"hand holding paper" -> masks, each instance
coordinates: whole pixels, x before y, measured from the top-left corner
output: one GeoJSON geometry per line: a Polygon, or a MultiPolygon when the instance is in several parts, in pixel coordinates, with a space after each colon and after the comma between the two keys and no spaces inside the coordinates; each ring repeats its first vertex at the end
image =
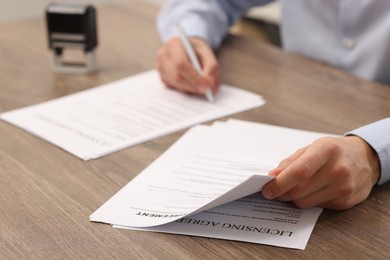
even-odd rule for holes
{"type": "Polygon", "coordinates": [[[91,221],[104,222],[123,228],[214,237],[304,249],[321,209],[317,208],[303,210],[295,208],[293,205],[280,202],[264,200],[260,194],[261,187],[273,178],[267,175],[268,171],[277,165],[280,160],[297,149],[324,135],[319,133],[314,133],[235,120],[230,120],[225,123],[217,122],[210,126],[199,125],[191,129],[154,162],[90,216],[91,221]],[[252,232],[241,232],[245,229],[252,232]]]}

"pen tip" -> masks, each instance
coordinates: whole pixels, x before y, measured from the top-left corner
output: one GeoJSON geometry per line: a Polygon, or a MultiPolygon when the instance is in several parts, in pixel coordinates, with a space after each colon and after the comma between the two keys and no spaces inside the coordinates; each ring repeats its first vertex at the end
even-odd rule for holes
{"type": "Polygon", "coordinates": [[[214,103],[214,98],[212,93],[210,89],[208,89],[205,94],[208,101],[208,102],[213,103],[214,103]]]}

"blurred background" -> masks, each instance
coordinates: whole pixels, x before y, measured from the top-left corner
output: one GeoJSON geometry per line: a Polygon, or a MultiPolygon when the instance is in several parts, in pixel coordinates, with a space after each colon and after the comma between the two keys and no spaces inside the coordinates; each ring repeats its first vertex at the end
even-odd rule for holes
{"type": "MultiPolygon", "coordinates": [[[[65,0],[61,1],[45,0],[0,0],[0,22],[7,22],[14,21],[20,19],[33,17],[43,15],[45,8],[49,3],[54,2],[69,2],[86,3],[90,3],[97,6],[101,5],[124,2],[134,2],[134,0],[92,0],[88,1],[84,0],[65,0]]],[[[160,5],[163,0],[142,0],[145,1],[154,2],[160,5]]]]}
{"type": "MultiPolygon", "coordinates": [[[[244,19],[243,19],[232,28],[231,32],[234,34],[249,38],[259,39],[270,42],[277,45],[280,45],[279,31],[280,13],[280,6],[278,1],[275,2],[266,6],[252,9],[248,13],[244,19]]],[[[45,7],[50,3],[57,1],[49,0],[0,0],[0,23],[5,23],[17,20],[41,16],[44,14],[45,7]]],[[[66,2],[89,3],[97,6],[127,2],[133,2],[135,3],[140,0],[64,0],[56,2],[66,2]]],[[[157,6],[161,6],[165,0],[142,0],[140,1],[149,2],[157,6]]]]}

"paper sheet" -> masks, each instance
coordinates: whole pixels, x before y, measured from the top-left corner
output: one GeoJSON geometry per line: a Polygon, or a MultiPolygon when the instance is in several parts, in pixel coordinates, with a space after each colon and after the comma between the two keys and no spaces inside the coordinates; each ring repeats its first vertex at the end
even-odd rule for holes
{"type": "Polygon", "coordinates": [[[0,118],[48,141],[84,160],[94,159],[131,146],[186,128],[199,123],[225,116],[263,105],[265,102],[261,96],[231,86],[223,85],[216,97],[215,103],[208,103],[204,97],[184,94],[165,87],[161,81],[157,72],[153,70],[85,91],[43,103],[1,114],[0,118]]]}
{"type": "Polygon", "coordinates": [[[284,203],[276,201],[271,201],[263,199],[259,192],[223,205],[202,212],[195,215],[187,216],[170,223],[164,225],[142,228],[114,225],[115,228],[179,234],[198,236],[240,241],[292,248],[301,249],[305,249],[316,221],[321,212],[321,208],[299,209],[288,203],[284,203]]]}
{"type": "Polygon", "coordinates": [[[304,249],[321,209],[315,208],[304,210],[296,209],[292,205],[262,199],[259,193],[263,185],[273,178],[266,174],[283,159],[298,149],[325,135],[321,133],[315,133],[230,119],[227,123],[217,122],[210,126],[200,125],[192,128],[154,162],[90,216],[91,221],[108,223],[117,227],[142,230],[205,236],[304,249]]]}

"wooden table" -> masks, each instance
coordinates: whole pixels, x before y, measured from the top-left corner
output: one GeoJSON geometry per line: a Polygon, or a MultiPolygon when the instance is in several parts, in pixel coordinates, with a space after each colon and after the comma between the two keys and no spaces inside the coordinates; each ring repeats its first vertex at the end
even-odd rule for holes
{"type": "MultiPolygon", "coordinates": [[[[390,257],[390,184],[376,187],[366,201],[350,210],[337,212],[325,210],[320,217],[305,251],[247,243],[205,238],[114,229],[107,225],[89,222],[89,215],[140,172],[181,136],[183,131],[124,150],[96,160],[85,162],[42,140],[4,122],[0,122],[0,259],[69,259],[89,258],[120,259],[249,259],[253,258],[274,259],[332,259],[382,259],[390,257]]],[[[235,118],[309,130],[341,134],[348,130],[388,116],[390,112],[390,87],[361,80],[332,68],[282,51],[271,46],[229,37],[218,54],[222,65],[222,76],[225,83],[241,87],[263,95],[268,102],[265,106],[235,115],[235,118]]],[[[161,43],[155,28],[156,8],[142,3],[102,7],[98,10],[99,40],[98,53],[100,72],[90,75],[62,75],[51,72],[51,53],[47,47],[45,26],[43,18],[27,20],[0,25],[0,113],[80,91],[153,68],[155,60],[155,54],[161,43]]]]}

